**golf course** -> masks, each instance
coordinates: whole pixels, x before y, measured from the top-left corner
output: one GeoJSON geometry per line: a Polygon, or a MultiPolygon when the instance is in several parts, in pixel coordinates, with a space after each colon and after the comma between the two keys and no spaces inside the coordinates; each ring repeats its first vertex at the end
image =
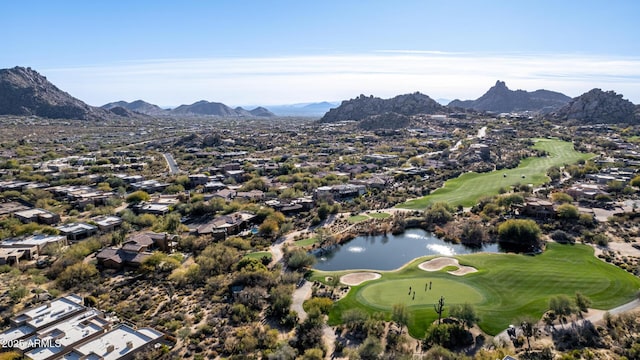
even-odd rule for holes
{"type": "MultiPolygon", "coordinates": [[[[370,314],[383,313],[389,319],[394,304],[405,304],[410,314],[408,326],[410,335],[417,338],[423,337],[427,328],[437,317],[433,306],[442,295],[445,300],[445,317],[449,306],[459,303],[469,303],[474,306],[480,318],[478,324],[487,334],[494,335],[525,316],[539,319],[547,309],[551,297],[563,294],[573,298],[578,291],[592,300],[591,308],[607,310],[633,300],[640,289],[640,279],[595,257],[593,248],[585,245],[565,245],[549,243],[545,252],[537,256],[497,253],[481,253],[456,256],[451,262],[458,260],[459,266],[450,265],[435,269],[427,269],[424,263],[437,257],[432,256],[415,259],[400,269],[390,272],[370,270],[365,271],[382,274],[379,278],[366,281],[361,284],[353,286],[345,297],[335,303],[329,317],[329,325],[336,325],[342,323],[342,314],[350,309],[358,308],[370,314]],[[474,271],[450,273],[460,267],[474,271]]],[[[313,271],[312,279],[322,281],[328,277],[339,276],[364,270],[333,272],[313,271]]]]}
{"type": "Polygon", "coordinates": [[[444,187],[437,189],[427,196],[417,199],[410,200],[396,207],[410,209],[423,209],[436,202],[446,202],[453,206],[461,205],[467,207],[475,205],[482,196],[490,196],[498,194],[501,188],[507,189],[512,186],[519,184],[530,184],[537,186],[550,181],[546,175],[547,169],[553,166],[561,166],[592,158],[594,154],[581,153],[575,150],[572,143],[556,139],[534,139],[534,149],[547,151],[548,156],[542,157],[531,157],[522,160],[517,168],[498,170],[486,173],[479,173],[471,172],[465,173],[456,178],[446,181],[444,187]]]}

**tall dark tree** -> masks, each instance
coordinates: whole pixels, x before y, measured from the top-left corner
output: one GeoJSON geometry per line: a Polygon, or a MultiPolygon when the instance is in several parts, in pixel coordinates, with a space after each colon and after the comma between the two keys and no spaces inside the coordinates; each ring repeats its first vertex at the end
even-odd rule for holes
{"type": "Polygon", "coordinates": [[[442,323],[441,322],[442,315],[444,311],[444,298],[445,297],[441,296],[437,304],[434,304],[434,309],[435,311],[438,315],[438,324],[442,323]]]}

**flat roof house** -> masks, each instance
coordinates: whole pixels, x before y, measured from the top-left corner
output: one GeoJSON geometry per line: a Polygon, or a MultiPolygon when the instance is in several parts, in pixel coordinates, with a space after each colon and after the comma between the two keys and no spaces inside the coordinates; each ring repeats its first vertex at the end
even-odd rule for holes
{"type": "Polygon", "coordinates": [[[29,210],[19,211],[14,213],[14,217],[18,219],[23,223],[36,222],[42,224],[46,224],[51,225],[60,222],[60,217],[59,215],[43,209],[38,208],[34,208],[29,210]]]}
{"type": "Polygon", "coordinates": [[[62,357],[62,359],[69,360],[99,359],[102,360],[124,360],[133,359],[135,354],[139,352],[148,346],[154,345],[162,340],[164,335],[160,332],[150,328],[143,328],[137,329],[121,324],[110,331],[101,335],[95,339],[75,347],[72,351],[62,357]]]}
{"type": "Polygon", "coordinates": [[[97,233],[98,229],[96,226],[84,223],[70,223],[56,227],[62,235],[66,236],[69,241],[76,241],[84,239],[89,237],[97,233]]]}

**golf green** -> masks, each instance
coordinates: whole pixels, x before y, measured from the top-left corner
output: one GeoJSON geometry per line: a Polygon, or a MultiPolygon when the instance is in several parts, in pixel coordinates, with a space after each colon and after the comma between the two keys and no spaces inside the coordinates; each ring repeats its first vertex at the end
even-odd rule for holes
{"type": "Polygon", "coordinates": [[[397,280],[390,283],[373,282],[364,286],[357,294],[357,300],[365,304],[384,310],[391,310],[394,304],[403,303],[408,307],[413,307],[430,306],[437,303],[442,295],[447,299],[464,299],[468,302],[473,304],[481,302],[483,298],[482,294],[471,286],[457,281],[455,279],[435,278],[425,271],[424,277],[419,277],[408,279],[397,280]]]}
{"type": "Polygon", "coordinates": [[[436,202],[446,202],[453,206],[462,205],[468,207],[473,206],[482,196],[490,196],[498,194],[501,188],[505,189],[518,184],[531,184],[535,186],[543,184],[549,180],[545,173],[551,166],[561,166],[590,158],[595,155],[582,153],[575,151],[572,143],[555,139],[534,139],[535,144],[532,148],[546,151],[549,155],[542,157],[531,157],[522,160],[517,168],[499,170],[483,173],[467,172],[454,179],[447,180],[443,187],[424,197],[408,201],[397,206],[401,208],[414,209],[423,209],[436,202]]]}
{"type": "MultiPolygon", "coordinates": [[[[593,248],[586,245],[564,245],[549,243],[545,252],[536,256],[516,254],[482,253],[456,256],[461,265],[474,267],[479,271],[461,276],[457,276],[447,273],[448,268],[433,272],[427,272],[418,268],[419,264],[434,257],[425,257],[416,259],[397,271],[381,272],[382,277],[353,287],[345,297],[334,304],[329,317],[329,324],[334,325],[341,323],[341,314],[349,309],[358,308],[370,314],[381,313],[389,318],[393,304],[404,303],[410,312],[409,333],[416,338],[422,338],[427,328],[437,317],[433,305],[441,295],[445,298],[445,317],[450,306],[454,304],[469,303],[474,306],[480,318],[478,325],[488,334],[495,335],[523,317],[540,318],[547,309],[551,297],[563,294],[573,298],[578,291],[592,300],[592,308],[607,310],[631,301],[636,297],[640,288],[640,278],[595,257],[593,248]],[[432,282],[432,290],[424,290],[426,281],[432,282]]],[[[327,276],[341,275],[348,272],[337,273],[314,271],[313,280],[320,280],[327,276]]]]}

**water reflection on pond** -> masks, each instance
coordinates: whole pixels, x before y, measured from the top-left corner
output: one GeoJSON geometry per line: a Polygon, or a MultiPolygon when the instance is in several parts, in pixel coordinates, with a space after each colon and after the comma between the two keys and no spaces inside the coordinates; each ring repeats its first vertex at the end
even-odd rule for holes
{"type": "Polygon", "coordinates": [[[477,252],[500,252],[498,244],[488,244],[480,248],[470,248],[460,244],[448,243],[421,229],[409,229],[398,235],[389,234],[372,236],[360,236],[327,252],[317,255],[318,260],[315,266],[316,269],[329,271],[355,269],[394,270],[398,268],[415,258],[427,255],[434,255],[451,256],[459,254],[467,254],[477,252]]]}

